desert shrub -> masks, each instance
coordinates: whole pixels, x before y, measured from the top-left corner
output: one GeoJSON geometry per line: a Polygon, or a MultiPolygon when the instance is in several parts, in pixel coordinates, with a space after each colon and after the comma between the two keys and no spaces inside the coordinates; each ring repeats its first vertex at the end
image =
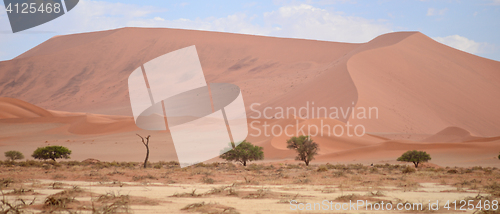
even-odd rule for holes
{"type": "Polygon", "coordinates": [[[55,194],[47,197],[44,202],[44,207],[52,209],[66,209],[69,204],[73,202],[75,202],[75,197],[64,194],[55,194]]]}
{"type": "Polygon", "coordinates": [[[199,194],[195,193],[196,191],[196,189],[194,189],[190,192],[184,193],[177,193],[177,192],[172,195],[171,197],[199,197],[203,196],[203,194],[199,194]]]}
{"type": "Polygon", "coordinates": [[[57,159],[62,159],[60,158],[68,159],[70,158],[71,150],[65,147],[61,146],[48,146],[46,147],[40,147],[35,150],[32,155],[33,158],[38,159],[46,160],[50,159],[54,161],[57,159]]]}
{"type": "Polygon", "coordinates": [[[64,179],[67,177],[61,174],[56,174],[52,177],[54,180],[64,179]]]}
{"type": "Polygon", "coordinates": [[[332,173],[333,177],[340,177],[345,176],[343,172],[344,171],[337,171],[332,173]]]}
{"type": "Polygon", "coordinates": [[[380,191],[375,191],[377,192],[370,192],[369,191],[368,196],[379,196],[377,197],[385,196],[385,194],[384,193],[380,191]]]}
{"type": "Polygon", "coordinates": [[[133,162],[120,162],[120,166],[126,168],[134,168],[139,165],[139,163],[133,162]]]}
{"type": "Polygon", "coordinates": [[[10,192],[7,194],[14,195],[23,195],[29,193],[34,193],[33,189],[26,189],[22,187],[20,188],[15,188],[10,192]]]}
{"type": "Polygon", "coordinates": [[[179,167],[180,165],[178,161],[170,161],[165,164],[170,168],[179,167]]]}
{"type": "Polygon", "coordinates": [[[65,164],[67,166],[78,166],[82,165],[82,162],[76,161],[66,161],[68,162],[63,162],[63,164],[65,164]]]}
{"type": "Polygon", "coordinates": [[[297,164],[298,165],[292,164],[287,164],[286,167],[288,169],[301,169],[303,165],[297,164]]]}
{"type": "Polygon", "coordinates": [[[40,167],[44,165],[40,162],[33,160],[25,160],[27,161],[17,163],[19,166],[24,167],[40,167]]]}
{"type": "Polygon", "coordinates": [[[203,177],[202,180],[203,183],[207,184],[211,184],[215,183],[215,180],[209,177],[203,177]]]}
{"type": "Polygon", "coordinates": [[[98,204],[97,206],[93,206],[92,211],[93,214],[98,214],[119,213],[133,213],[130,209],[130,197],[127,195],[122,195],[118,193],[109,192],[105,194],[100,196],[97,200],[98,204]]]}
{"type": "Polygon", "coordinates": [[[298,179],[293,183],[300,184],[306,184],[311,182],[311,180],[307,178],[303,179],[298,179]]]}
{"type": "Polygon", "coordinates": [[[265,168],[264,167],[263,165],[255,164],[250,164],[246,169],[246,170],[253,171],[259,171],[265,168]]]}
{"type": "Polygon", "coordinates": [[[21,152],[17,151],[8,151],[4,153],[5,157],[9,159],[10,161],[21,160],[19,159],[24,159],[24,155],[21,152]]]}
{"type": "Polygon", "coordinates": [[[343,164],[337,164],[335,165],[328,165],[329,167],[329,169],[346,170],[350,169],[345,165],[343,164]]]}
{"type": "Polygon", "coordinates": [[[272,165],[268,165],[264,166],[263,170],[264,169],[265,170],[272,170],[276,168],[271,164],[272,165]]]}
{"type": "Polygon", "coordinates": [[[14,183],[14,180],[11,178],[4,178],[0,179],[0,187],[9,187],[11,183],[12,184],[14,183]]]}
{"type": "Polygon", "coordinates": [[[63,189],[64,184],[60,182],[55,182],[51,184],[52,189],[63,189]]]}
{"type": "Polygon", "coordinates": [[[408,162],[412,162],[415,166],[415,168],[418,168],[419,163],[424,162],[431,160],[431,156],[424,151],[420,151],[414,150],[413,151],[409,151],[405,152],[402,156],[397,159],[397,161],[408,162]]]}
{"type": "Polygon", "coordinates": [[[485,175],[486,174],[489,175],[487,174],[492,174],[492,170],[490,169],[483,169],[485,175]]]}
{"type": "Polygon", "coordinates": [[[257,185],[260,183],[253,178],[248,178],[244,176],[245,182],[246,184],[250,184],[257,185]]]}
{"type": "Polygon", "coordinates": [[[364,164],[357,163],[359,164],[350,164],[346,167],[349,169],[360,170],[366,168],[362,165],[364,164]]]}
{"type": "Polygon", "coordinates": [[[187,205],[180,210],[201,213],[214,213],[212,214],[220,213],[235,214],[239,214],[239,212],[237,212],[235,208],[222,205],[221,205],[217,203],[209,203],[202,202],[198,203],[194,203],[187,205]]]}
{"type": "Polygon", "coordinates": [[[320,165],[317,170],[317,172],[323,172],[328,171],[328,167],[325,165],[320,165]]]}
{"type": "Polygon", "coordinates": [[[345,195],[342,195],[336,198],[335,200],[338,201],[356,201],[360,196],[356,194],[349,194],[345,195]]]}
{"type": "Polygon", "coordinates": [[[293,137],[288,140],[287,141],[287,148],[295,150],[298,153],[295,159],[299,161],[304,161],[307,167],[308,166],[309,166],[310,161],[314,159],[314,156],[316,156],[319,149],[319,147],[317,143],[313,142],[313,140],[309,137],[311,136],[301,136],[297,137],[293,137]]]}
{"type": "Polygon", "coordinates": [[[402,173],[407,174],[416,172],[416,169],[412,167],[408,166],[402,170],[402,173]]]}
{"type": "Polygon", "coordinates": [[[23,209],[34,204],[36,199],[35,197],[31,202],[27,203],[28,202],[21,198],[17,198],[16,200],[12,201],[6,200],[8,199],[4,197],[1,201],[0,199],[0,213],[5,214],[19,214],[28,213],[23,209]]]}
{"type": "Polygon", "coordinates": [[[500,197],[500,184],[499,184],[495,182],[489,185],[487,185],[484,187],[487,192],[493,196],[498,197],[500,197]]]}
{"type": "Polygon", "coordinates": [[[263,147],[255,146],[248,142],[244,141],[234,148],[234,143],[230,143],[233,145],[233,149],[226,152],[220,155],[220,158],[230,161],[235,161],[239,162],[243,164],[243,166],[246,166],[247,162],[252,161],[259,160],[263,160],[264,158],[263,147]]]}
{"type": "Polygon", "coordinates": [[[157,180],[158,180],[158,178],[149,174],[146,175],[134,176],[132,177],[133,181],[138,181],[146,179],[157,180]]]}
{"type": "Polygon", "coordinates": [[[446,172],[452,174],[457,174],[458,172],[459,171],[455,169],[451,169],[446,172]]]}
{"type": "Polygon", "coordinates": [[[270,190],[269,189],[261,188],[262,189],[258,189],[255,193],[250,193],[246,196],[242,198],[249,199],[258,199],[266,197],[270,192],[270,190]]]}
{"type": "Polygon", "coordinates": [[[158,169],[164,168],[163,167],[164,164],[162,162],[158,162],[158,163],[153,164],[153,168],[158,169]]]}

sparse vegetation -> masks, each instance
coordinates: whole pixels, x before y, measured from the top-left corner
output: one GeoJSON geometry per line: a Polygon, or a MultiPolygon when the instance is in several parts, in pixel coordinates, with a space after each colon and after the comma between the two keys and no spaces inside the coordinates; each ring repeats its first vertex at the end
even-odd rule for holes
{"type": "Polygon", "coordinates": [[[402,156],[397,159],[397,161],[408,162],[412,162],[415,166],[415,168],[418,168],[418,165],[423,162],[427,162],[427,161],[431,160],[431,156],[424,151],[420,151],[414,150],[413,151],[409,151],[405,152],[402,156]]]}
{"type": "Polygon", "coordinates": [[[2,198],[0,201],[0,213],[3,214],[22,214],[27,212],[23,209],[34,204],[36,200],[36,198],[30,201],[26,201],[25,199],[19,198],[16,199],[12,201],[7,199],[7,198],[3,191],[0,189],[1,194],[2,192],[2,198]]]}
{"type": "Polygon", "coordinates": [[[9,159],[11,161],[19,160],[24,159],[24,155],[21,152],[17,151],[8,151],[4,153],[5,157],[9,159]]]}
{"type": "Polygon", "coordinates": [[[408,166],[402,170],[402,173],[409,174],[407,173],[412,173],[416,172],[416,169],[410,166],[408,166]]]}
{"type": "Polygon", "coordinates": [[[316,156],[319,149],[317,143],[313,142],[313,140],[309,137],[311,136],[300,136],[298,137],[293,137],[288,140],[287,141],[287,148],[295,150],[298,154],[296,158],[296,160],[303,161],[305,162],[306,166],[309,166],[310,161],[314,159],[314,156],[316,156]]]}
{"type": "Polygon", "coordinates": [[[259,160],[263,160],[264,158],[263,147],[255,146],[245,140],[245,141],[241,142],[238,146],[234,147],[234,143],[230,143],[233,145],[233,149],[225,153],[220,155],[220,158],[230,161],[235,161],[239,162],[244,166],[246,166],[247,162],[252,161],[259,160]]]}
{"type": "MultiPolygon", "coordinates": [[[[17,202],[21,207],[22,201],[17,201],[16,197],[26,200],[26,204],[36,197],[39,203],[32,206],[26,205],[19,210],[47,213],[123,213],[132,212],[134,205],[151,206],[160,205],[169,207],[168,203],[183,203],[178,209],[187,204],[184,198],[189,198],[191,204],[199,199],[223,202],[220,197],[232,197],[232,200],[243,200],[254,203],[253,199],[271,200],[276,206],[293,200],[304,202],[314,202],[319,197],[310,191],[312,190],[329,200],[344,201],[350,198],[356,200],[367,200],[371,202],[383,201],[387,204],[387,199],[396,191],[419,193],[434,188],[426,183],[442,184],[425,194],[433,194],[445,191],[452,195],[468,194],[480,192],[482,197],[486,197],[490,200],[499,200],[500,190],[497,180],[500,175],[500,169],[493,167],[449,167],[445,168],[428,166],[416,172],[414,165],[396,164],[376,164],[372,166],[360,164],[322,164],[305,166],[304,162],[298,163],[250,163],[246,167],[229,162],[200,163],[190,167],[180,168],[177,162],[157,162],[147,163],[151,166],[144,170],[141,162],[98,162],[62,161],[58,162],[33,160],[15,162],[5,161],[0,162],[0,183],[9,202],[13,205],[17,202]],[[174,183],[171,187],[177,189],[167,199],[149,199],[142,196],[124,195],[113,193],[101,194],[106,191],[124,191],[128,194],[138,194],[130,189],[138,185],[156,192],[161,185],[169,186],[174,183]],[[73,181],[91,181],[91,185],[76,191],[72,189],[73,181]],[[25,179],[28,177],[33,180],[33,184],[25,179]],[[46,195],[48,190],[53,195],[46,195]],[[46,179],[52,180],[46,183],[46,179]]],[[[188,209],[184,212],[202,212],[195,209],[188,209]]],[[[146,209],[161,209],[152,207],[146,209]]]]}
{"type": "Polygon", "coordinates": [[[69,159],[72,151],[65,147],[61,146],[49,146],[45,147],[40,147],[35,150],[32,155],[33,158],[42,160],[46,160],[50,159],[54,161],[57,159],[69,159]]]}
{"type": "Polygon", "coordinates": [[[192,212],[204,213],[217,214],[221,213],[234,214],[239,214],[239,212],[237,212],[235,208],[227,206],[222,205],[217,203],[209,203],[202,202],[198,203],[194,203],[187,205],[183,208],[181,210],[192,212]]]}

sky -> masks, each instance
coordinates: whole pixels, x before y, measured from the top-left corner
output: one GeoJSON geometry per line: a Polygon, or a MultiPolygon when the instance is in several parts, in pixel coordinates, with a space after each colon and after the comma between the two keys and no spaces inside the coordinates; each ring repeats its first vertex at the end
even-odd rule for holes
{"type": "Polygon", "coordinates": [[[439,42],[463,51],[494,60],[500,61],[500,0],[330,0],[272,0],[250,1],[219,0],[179,1],[151,0],[143,1],[121,0],[80,0],[79,4],[65,15],[42,25],[14,34],[11,30],[5,7],[0,6],[0,61],[9,60],[21,54],[54,36],[113,29],[124,27],[148,27],[175,28],[214,31],[293,38],[298,38],[342,42],[351,42],[356,43],[367,42],[382,34],[400,31],[419,31],[439,42]]]}

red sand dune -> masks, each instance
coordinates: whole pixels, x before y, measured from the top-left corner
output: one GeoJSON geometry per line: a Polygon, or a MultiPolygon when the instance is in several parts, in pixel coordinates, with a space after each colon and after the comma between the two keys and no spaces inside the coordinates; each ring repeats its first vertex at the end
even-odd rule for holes
{"type": "Polygon", "coordinates": [[[462,142],[478,140],[482,139],[484,138],[479,137],[475,137],[470,134],[470,132],[464,129],[457,127],[448,127],[443,130],[439,132],[434,135],[423,140],[425,142],[462,142]]]}
{"type": "MultiPolygon", "coordinates": [[[[134,126],[129,102],[127,80],[129,74],[143,63],[169,52],[191,45],[196,45],[207,82],[224,82],[236,84],[242,89],[248,116],[259,114],[250,109],[251,104],[260,103],[253,108],[261,112],[267,107],[271,107],[269,115],[274,116],[278,111],[275,107],[303,107],[307,104],[316,107],[358,108],[378,107],[378,118],[364,119],[357,118],[348,111],[346,117],[323,120],[331,125],[348,123],[365,125],[368,134],[362,137],[332,136],[319,136],[312,138],[321,146],[318,161],[393,161],[395,156],[409,149],[424,149],[448,158],[434,161],[447,165],[476,163],[493,164],[493,160],[481,160],[481,154],[488,156],[499,152],[500,114],[498,110],[500,93],[500,62],[486,59],[445,46],[418,32],[399,32],[382,35],[367,43],[355,44],[269,37],[189,30],[167,29],[124,28],[114,30],[54,37],[12,60],[0,62],[0,96],[11,97],[26,101],[35,105],[8,98],[0,98],[0,126],[4,127],[0,142],[7,146],[22,142],[28,142],[51,135],[61,138],[68,136],[82,142],[88,142],[89,136],[104,139],[111,146],[119,143],[117,139],[131,147],[120,147],[120,152],[111,157],[93,157],[99,159],[138,157],[143,155],[136,147],[135,132],[163,136],[164,148],[170,149],[163,158],[174,158],[173,146],[168,132],[146,132],[134,126]],[[389,140],[380,136],[421,134],[429,136],[421,142],[389,140]],[[30,137],[13,134],[16,127],[34,123],[30,137]],[[472,151],[468,160],[456,161],[463,157],[467,150],[472,151]],[[43,123],[47,128],[41,131],[43,123]],[[111,114],[124,116],[106,116],[111,114]]],[[[249,135],[248,140],[265,148],[266,158],[272,160],[294,158],[294,152],[286,149],[286,135],[270,137],[249,135]]],[[[295,119],[260,119],[249,119],[282,126],[296,123],[295,119]]],[[[320,120],[308,118],[303,114],[297,114],[301,124],[319,124],[320,120]]],[[[90,155],[80,154],[84,160],[90,155]]],[[[90,154],[97,151],[81,151],[90,154]]]]}
{"type": "Polygon", "coordinates": [[[53,115],[48,111],[46,110],[26,102],[17,99],[4,97],[0,97],[0,119],[15,118],[21,118],[44,117],[50,117],[53,115]]]}
{"type": "MultiPolygon", "coordinates": [[[[67,124],[64,129],[68,133],[83,135],[96,134],[106,134],[124,132],[138,130],[134,122],[132,117],[120,116],[99,115],[84,113],[76,113],[49,111],[44,109],[20,100],[12,98],[0,97],[0,123],[7,124],[11,123],[34,124],[54,123],[67,124]]],[[[55,133],[63,131],[59,130],[55,133]]]]}

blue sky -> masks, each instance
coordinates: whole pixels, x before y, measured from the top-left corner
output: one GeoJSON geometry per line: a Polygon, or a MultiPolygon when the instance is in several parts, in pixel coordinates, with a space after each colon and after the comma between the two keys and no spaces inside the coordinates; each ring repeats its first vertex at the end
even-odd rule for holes
{"type": "Polygon", "coordinates": [[[366,42],[381,34],[398,31],[419,31],[440,42],[458,49],[484,57],[500,61],[500,0],[484,0],[470,1],[450,0],[373,0],[369,1],[353,0],[313,0],[295,1],[285,0],[263,1],[231,1],[227,0],[203,1],[176,1],[154,0],[142,1],[120,0],[80,0],[79,4],[69,13],[50,22],[16,34],[12,34],[4,6],[0,8],[0,60],[9,60],[56,35],[61,35],[112,29],[123,27],[163,27],[204,30],[320,40],[346,42],[366,42]]]}

